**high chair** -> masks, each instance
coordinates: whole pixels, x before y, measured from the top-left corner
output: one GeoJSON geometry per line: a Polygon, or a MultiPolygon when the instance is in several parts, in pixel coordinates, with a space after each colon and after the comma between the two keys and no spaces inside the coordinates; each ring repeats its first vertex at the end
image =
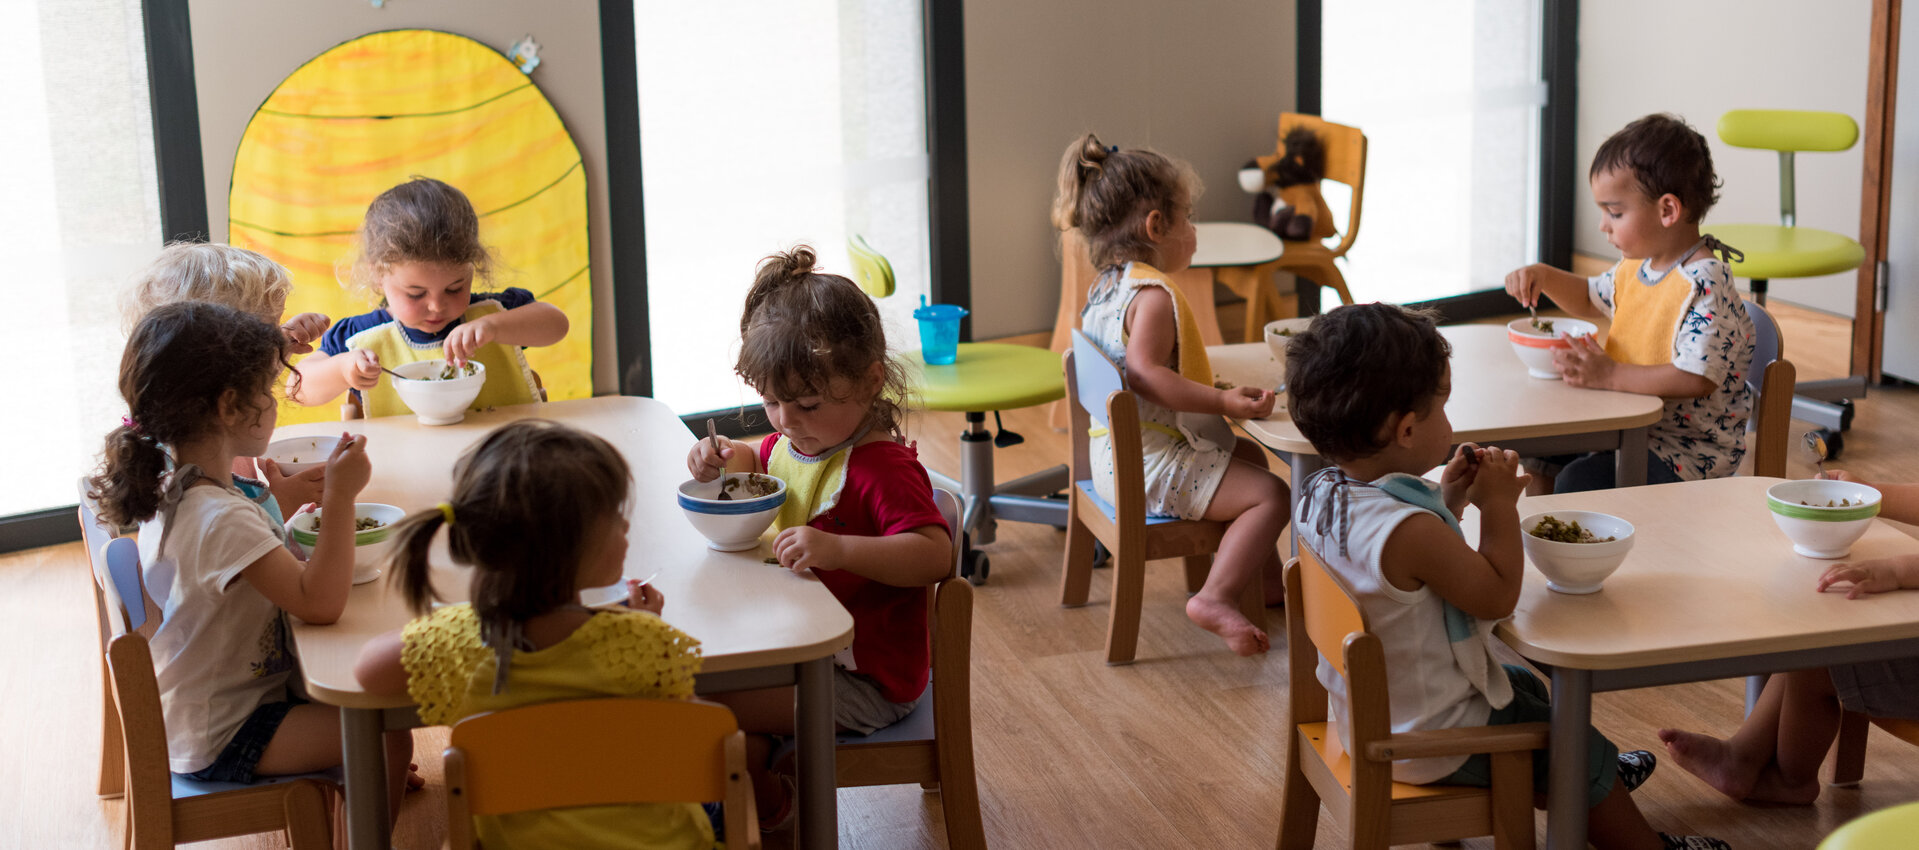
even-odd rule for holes
{"type": "Polygon", "coordinates": [[[1286,567],[1289,688],[1288,740],[1278,850],[1306,850],[1313,847],[1321,804],[1344,827],[1354,848],[1368,850],[1406,843],[1447,841],[1490,833],[1498,850],[1534,847],[1532,751],[1547,746],[1547,723],[1458,728],[1395,734],[1390,733],[1390,703],[1383,648],[1354,600],[1309,547],[1301,544],[1298,558],[1286,567]],[[1392,760],[1489,753],[1493,780],[1491,787],[1404,784],[1391,780],[1392,760]],[[1351,716],[1328,719],[1328,694],[1315,675],[1320,656],[1347,682],[1351,716]],[[1346,724],[1354,751],[1343,752],[1335,724],[1346,724]]]}
{"type": "MultiPolygon", "coordinates": [[[[252,784],[194,781],[169,772],[166,730],[148,640],[137,630],[148,621],[144,610],[128,605],[122,612],[108,611],[114,633],[106,654],[121,737],[124,741],[125,847],[144,849],[280,830],[295,850],[331,848],[331,802],[340,789],[330,776],[315,774],[264,778],[252,784]]],[[[103,554],[114,586],[133,589],[127,596],[139,593],[138,546],[132,538],[116,538],[108,543],[103,554]]]]}
{"type": "MultiPolygon", "coordinates": [[[[1174,557],[1183,558],[1188,593],[1200,590],[1226,527],[1225,523],[1146,516],[1145,509],[1141,431],[1137,397],[1125,388],[1122,374],[1090,338],[1075,329],[1073,347],[1063,358],[1071,411],[1070,432],[1073,446],[1072,487],[1061,588],[1061,605],[1072,608],[1087,603],[1096,539],[1111,553],[1114,567],[1106,650],[1107,664],[1123,664],[1135,661],[1146,561],[1174,557]],[[1119,505],[1111,505],[1094,493],[1088,431],[1095,425],[1110,429],[1119,505]]],[[[1242,610],[1254,624],[1265,622],[1263,588],[1257,571],[1242,599],[1242,610]]]]}
{"type": "MultiPolygon", "coordinates": [[[[932,595],[932,677],[914,710],[900,721],[864,736],[848,733],[839,735],[836,753],[837,787],[858,787],[916,782],[926,789],[939,791],[949,849],[956,850],[982,850],[986,847],[973,762],[970,695],[970,648],[972,589],[958,574],[960,544],[955,536],[949,577],[937,584],[932,595]]],[[[960,515],[958,500],[950,492],[935,488],[934,499],[950,527],[957,527],[960,515]]]]}
{"type": "Polygon", "coordinates": [[[1251,269],[1220,269],[1219,282],[1247,300],[1244,342],[1256,342],[1262,338],[1261,330],[1268,320],[1297,312],[1297,306],[1287,311],[1271,280],[1275,271],[1289,272],[1336,292],[1344,305],[1353,303],[1353,298],[1335,261],[1348,255],[1360,227],[1368,142],[1360,129],[1330,122],[1316,116],[1294,113],[1280,114],[1275,152],[1255,158],[1259,169],[1268,169],[1284,155],[1284,137],[1296,126],[1311,128],[1320,138],[1327,158],[1324,179],[1347,185],[1352,193],[1347,218],[1337,245],[1330,248],[1318,240],[1284,240],[1284,253],[1271,263],[1251,269]]]}
{"type": "Polygon", "coordinates": [[[603,698],[543,703],[474,715],[454,724],[444,756],[448,803],[448,849],[478,849],[472,817],[568,807],[667,802],[723,802],[727,846],[758,848],[760,834],[751,782],[746,765],[745,737],[728,707],[703,701],[631,698],[603,698]]]}
{"type": "MultiPolygon", "coordinates": [[[[1780,169],[1780,216],[1778,224],[1714,224],[1705,229],[1745,255],[1729,265],[1733,275],[1749,278],[1753,300],[1764,306],[1770,279],[1815,277],[1857,269],[1865,260],[1865,250],[1856,240],[1838,233],[1796,225],[1794,158],[1797,152],[1836,152],[1851,149],[1858,137],[1858,125],[1844,113],[1816,111],[1744,109],[1725,112],[1716,126],[1719,140],[1736,147],[1777,151],[1780,169]]],[[[1849,428],[1853,410],[1848,399],[1866,394],[1866,382],[1862,376],[1799,383],[1793,405],[1795,416],[1835,432],[1849,428]]],[[[1839,440],[1828,437],[1828,442],[1836,447],[1839,440]]]]}

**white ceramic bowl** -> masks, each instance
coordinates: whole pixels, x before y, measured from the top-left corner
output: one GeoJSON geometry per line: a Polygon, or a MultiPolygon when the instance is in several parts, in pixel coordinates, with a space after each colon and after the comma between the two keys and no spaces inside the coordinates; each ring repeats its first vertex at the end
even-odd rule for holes
{"type": "MultiPolygon", "coordinates": [[[[355,568],[353,576],[353,584],[366,583],[379,577],[391,546],[390,536],[393,525],[405,517],[405,512],[396,506],[377,503],[355,503],[354,508],[355,519],[369,517],[385,523],[381,527],[355,532],[355,568]]],[[[318,539],[318,526],[322,510],[297,514],[285,523],[290,537],[310,554],[318,539]]]]}
{"type": "Polygon", "coordinates": [[[337,435],[284,438],[271,442],[262,456],[274,460],[284,475],[296,475],[316,467],[324,466],[340,439],[337,435]]]}
{"type": "Polygon", "coordinates": [[[1303,317],[1276,320],[1267,324],[1264,329],[1264,339],[1277,360],[1283,365],[1286,359],[1286,352],[1291,336],[1307,330],[1312,321],[1312,317],[1303,317]]]}
{"type": "Polygon", "coordinates": [[[1863,535],[1881,508],[1881,493],[1873,487],[1855,482],[1815,479],[1783,482],[1770,487],[1767,492],[1768,507],[1776,523],[1791,541],[1795,552],[1808,558],[1833,559],[1845,557],[1853,544],[1863,535]],[[1841,499],[1854,503],[1844,507],[1836,506],[1841,499]]]}
{"type": "Polygon", "coordinates": [[[469,407],[478,395],[486,380],[485,366],[475,361],[468,361],[476,370],[475,374],[444,380],[427,380],[428,376],[437,374],[446,366],[443,358],[404,364],[393,369],[402,377],[392,379],[397,392],[423,425],[440,425],[457,423],[463,420],[469,407]]]}
{"type": "Polygon", "coordinates": [[[1525,553],[1536,568],[1547,577],[1549,589],[1562,593],[1587,594],[1599,591],[1603,581],[1617,569],[1633,546],[1634,528],[1631,523],[1614,516],[1597,512],[1574,510],[1555,510],[1524,517],[1520,525],[1525,553]],[[1533,535],[1530,531],[1547,515],[1566,523],[1577,522],[1600,538],[1615,537],[1611,542],[1571,543],[1547,540],[1533,535]]]}
{"type": "Polygon", "coordinates": [[[1540,321],[1551,321],[1553,329],[1550,333],[1539,331],[1531,326],[1532,318],[1515,319],[1507,325],[1508,337],[1514,351],[1532,377],[1556,380],[1561,377],[1553,363],[1553,351],[1571,347],[1566,338],[1574,336],[1590,336],[1598,331],[1593,323],[1577,319],[1550,317],[1540,321]]]}
{"type": "Polygon", "coordinates": [[[679,486],[678,501],[689,521],[708,541],[711,548],[722,551],[735,551],[756,548],[763,532],[770,526],[787,496],[785,483],[780,479],[765,475],[759,476],[776,482],[774,493],[756,498],[723,500],[717,499],[723,482],[746,478],[749,473],[729,473],[721,478],[706,482],[690,480],[679,486]]]}

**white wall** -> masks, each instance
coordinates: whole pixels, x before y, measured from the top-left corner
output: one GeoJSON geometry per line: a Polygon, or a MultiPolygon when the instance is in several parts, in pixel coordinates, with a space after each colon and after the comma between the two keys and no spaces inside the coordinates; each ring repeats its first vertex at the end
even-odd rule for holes
{"type": "Polygon", "coordinates": [[[232,166],[243,131],[255,111],[287,75],[325,50],[356,37],[380,30],[417,28],[443,30],[465,36],[503,50],[530,32],[541,46],[542,63],[530,76],[555,108],[582,153],[587,180],[594,292],[594,392],[599,395],[618,391],[613,328],[611,237],[606,187],[606,143],[598,3],[593,0],[547,0],[538,4],[508,0],[397,0],[378,10],[365,0],[291,3],[250,0],[189,0],[210,231],[214,240],[225,240],[232,166]]]}
{"type": "MultiPolygon", "coordinates": [[[[1772,151],[1733,148],[1718,141],[1714,128],[1721,113],[1734,108],[1812,109],[1844,112],[1863,124],[1871,0],[1686,0],[1609,0],[1582,5],[1579,27],[1576,251],[1609,257],[1618,256],[1598,231],[1599,216],[1585,187],[1591,157],[1605,138],[1634,118],[1666,110],[1681,115],[1710,140],[1716,171],[1725,183],[1720,201],[1706,219],[1708,233],[1713,222],[1778,222],[1778,164],[1772,151]]],[[[1858,237],[1863,159],[1862,145],[1843,153],[1797,155],[1797,219],[1800,224],[1858,237]]],[[[1771,292],[1776,298],[1851,317],[1857,276],[1850,272],[1826,277],[1771,281],[1771,292]]]]}
{"type": "Polygon", "coordinates": [[[1152,148],[1192,163],[1207,187],[1195,210],[1199,220],[1246,220],[1252,200],[1237,187],[1235,175],[1242,162],[1275,147],[1277,116],[1295,103],[1295,6],[1292,0],[1196,0],[1177,4],[1137,0],[974,0],[965,5],[965,47],[973,318],[974,336],[982,339],[1051,329],[1058,303],[1059,273],[1056,236],[1048,219],[1059,159],[1070,140],[1090,129],[1111,145],[1152,148]]]}

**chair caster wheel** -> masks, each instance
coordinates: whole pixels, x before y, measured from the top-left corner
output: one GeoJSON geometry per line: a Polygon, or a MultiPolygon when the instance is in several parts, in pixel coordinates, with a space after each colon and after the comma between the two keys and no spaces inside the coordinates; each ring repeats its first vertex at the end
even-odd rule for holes
{"type": "Polygon", "coordinates": [[[1093,565],[1095,569],[1109,566],[1111,553],[1101,541],[1094,540],[1093,565]]]}
{"type": "Polygon", "coordinates": [[[986,585],[990,571],[990,561],[988,555],[982,550],[968,549],[962,557],[961,568],[961,573],[973,586],[981,586],[986,585]]]}

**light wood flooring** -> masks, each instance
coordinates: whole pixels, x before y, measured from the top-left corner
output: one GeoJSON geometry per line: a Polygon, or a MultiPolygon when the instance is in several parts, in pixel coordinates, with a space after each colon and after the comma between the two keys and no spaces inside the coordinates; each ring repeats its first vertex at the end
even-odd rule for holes
{"type": "MultiPolygon", "coordinates": [[[[1137,664],[1114,668],[1101,663],[1110,574],[1098,572],[1090,605],[1064,610],[1055,602],[1063,534],[1050,528],[1008,523],[991,546],[992,580],[976,595],[974,699],[979,784],[988,840],[1000,848],[1246,848],[1271,846],[1277,827],[1286,681],[1282,646],[1262,658],[1239,659],[1185,619],[1180,566],[1170,561],[1149,568],[1137,664]]],[[[86,561],[78,543],[0,556],[0,781],[0,847],[118,847],[121,803],[94,797],[100,694],[86,561]]],[[[1919,798],[1919,752],[1874,730],[1865,781],[1856,789],[1829,789],[1813,807],[1761,808],[1731,803],[1668,763],[1635,797],[1660,829],[1718,835],[1739,848],[1809,848],[1838,825],[1860,813],[1919,798]]],[[[1598,695],[1596,724],[1624,748],[1656,748],[1655,730],[1663,725],[1730,734],[1742,715],[1740,683],[1728,681],[1598,695]]],[[[913,786],[841,791],[841,845],[850,848],[944,847],[938,800],[913,786]]],[[[1862,398],[1840,467],[1885,480],[1919,480],[1919,456],[1907,443],[1919,414],[1919,390],[1892,387],[1862,398]]],[[[1802,378],[1844,374],[1847,323],[1782,306],[1778,310],[1802,378]]],[[[408,797],[396,847],[435,848],[442,838],[438,753],[445,730],[419,730],[415,740],[430,787],[408,797]]],[[[997,453],[1001,479],[1039,470],[1065,456],[1066,436],[1048,428],[1043,408],[1007,413],[1006,425],[1025,435],[1027,443],[997,453]]],[[[922,457],[931,468],[956,471],[959,415],[926,415],[913,424],[922,457]]],[[[1322,817],[1319,846],[1346,847],[1345,836],[1322,817]]],[[[222,847],[275,847],[277,840],[260,837],[218,843],[222,847]]],[[[1272,608],[1267,628],[1283,642],[1283,612],[1272,608]]],[[[1223,306],[1222,326],[1238,328],[1238,314],[1223,306]]],[[[1794,460],[1793,476],[1810,475],[1804,461],[1794,460]]],[[[1489,838],[1463,845],[1489,849],[1489,838]]]]}

